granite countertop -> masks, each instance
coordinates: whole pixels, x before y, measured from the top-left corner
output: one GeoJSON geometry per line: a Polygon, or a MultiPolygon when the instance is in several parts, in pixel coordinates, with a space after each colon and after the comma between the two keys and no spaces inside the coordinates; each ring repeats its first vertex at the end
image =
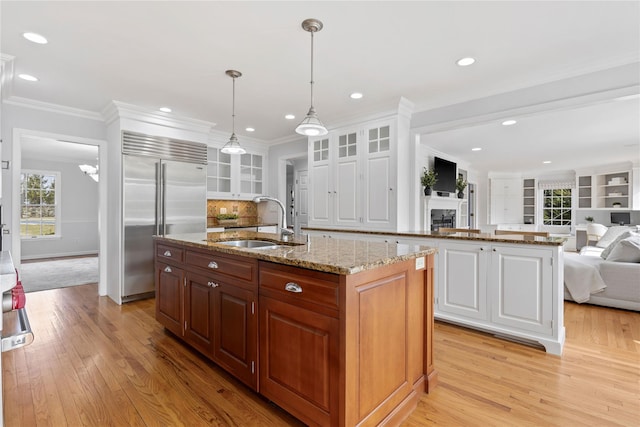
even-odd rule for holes
{"type": "Polygon", "coordinates": [[[415,237],[428,239],[430,238],[462,240],[484,241],[498,243],[511,243],[541,245],[554,246],[561,246],[567,241],[566,237],[549,236],[549,237],[514,235],[496,235],[488,233],[479,233],[481,234],[460,232],[452,233],[445,233],[421,231],[412,231],[394,232],[336,229],[304,227],[302,231],[307,230],[325,232],[331,232],[350,233],[374,235],[415,237]]]}
{"type": "Polygon", "coordinates": [[[282,241],[279,234],[263,233],[244,231],[228,231],[220,233],[201,233],[179,234],[163,236],[154,236],[156,240],[181,244],[197,248],[206,248],[226,253],[254,258],[314,270],[338,274],[353,274],[402,261],[413,259],[435,253],[437,249],[426,246],[400,244],[381,242],[369,242],[357,239],[327,238],[316,236],[311,236],[308,244],[305,236],[295,236],[287,242],[282,241]],[[280,246],[276,248],[242,248],[223,245],[219,242],[239,239],[251,239],[272,241],[280,246]]]}

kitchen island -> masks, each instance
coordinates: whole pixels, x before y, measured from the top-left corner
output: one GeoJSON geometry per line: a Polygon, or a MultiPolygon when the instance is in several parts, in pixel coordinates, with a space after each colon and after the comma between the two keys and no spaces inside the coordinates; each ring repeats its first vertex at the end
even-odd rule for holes
{"type": "Polygon", "coordinates": [[[462,232],[448,233],[413,231],[392,233],[309,228],[302,231],[327,238],[357,238],[367,241],[377,241],[427,245],[438,249],[434,262],[435,266],[434,278],[435,318],[491,333],[497,336],[543,346],[549,353],[561,355],[565,338],[564,317],[564,257],[563,246],[567,239],[563,237],[542,237],[536,236],[479,234],[462,232]]]}
{"type": "Polygon", "coordinates": [[[421,394],[435,386],[436,374],[433,364],[433,248],[418,245],[316,237],[283,242],[279,235],[240,231],[234,232],[164,236],[155,238],[156,319],[170,331],[246,384],[307,424],[323,426],[398,425],[414,409],[421,394]],[[272,246],[253,248],[227,245],[250,240],[268,241],[272,246]]]}

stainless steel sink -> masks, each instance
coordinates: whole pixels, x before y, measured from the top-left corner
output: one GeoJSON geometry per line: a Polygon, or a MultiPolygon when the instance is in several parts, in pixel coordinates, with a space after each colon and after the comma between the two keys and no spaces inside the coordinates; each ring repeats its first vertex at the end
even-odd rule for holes
{"type": "Polygon", "coordinates": [[[220,244],[237,247],[248,248],[262,248],[269,249],[278,247],[279,245],[273,242],[261,240],[233,240],[229,241],[216,242],[220,244]]]}

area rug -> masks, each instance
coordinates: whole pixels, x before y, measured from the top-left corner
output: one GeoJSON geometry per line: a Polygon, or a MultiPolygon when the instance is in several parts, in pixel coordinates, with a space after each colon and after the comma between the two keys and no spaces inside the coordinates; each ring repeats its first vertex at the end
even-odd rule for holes
{"type": "Polygon", "coordinates": [[[32,292],[98,282],[99,272],[97,255],[90,257],[66,258],[35,262],[22,262],[19,277],[26,292],[32,292]]]}

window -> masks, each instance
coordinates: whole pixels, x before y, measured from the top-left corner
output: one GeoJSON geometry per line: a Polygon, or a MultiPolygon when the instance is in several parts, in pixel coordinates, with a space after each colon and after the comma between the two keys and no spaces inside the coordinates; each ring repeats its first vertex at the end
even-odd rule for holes
{"type": "Polygon", "coordinates": [[[60,172],[30,171],[26,170],[21,173],[21,203],[20,232],[21,238],[31,238],[54,237],[59,236],[60,232],[60,209],[59,202],[60,180],[60,172]]]}
{"type": "Polygon", "coordinates": [[[562,226],[566,226],[571,225],[572,221],[572,188],[557,188],[553,189],[543,189],[543,225],[562,226]]]}

